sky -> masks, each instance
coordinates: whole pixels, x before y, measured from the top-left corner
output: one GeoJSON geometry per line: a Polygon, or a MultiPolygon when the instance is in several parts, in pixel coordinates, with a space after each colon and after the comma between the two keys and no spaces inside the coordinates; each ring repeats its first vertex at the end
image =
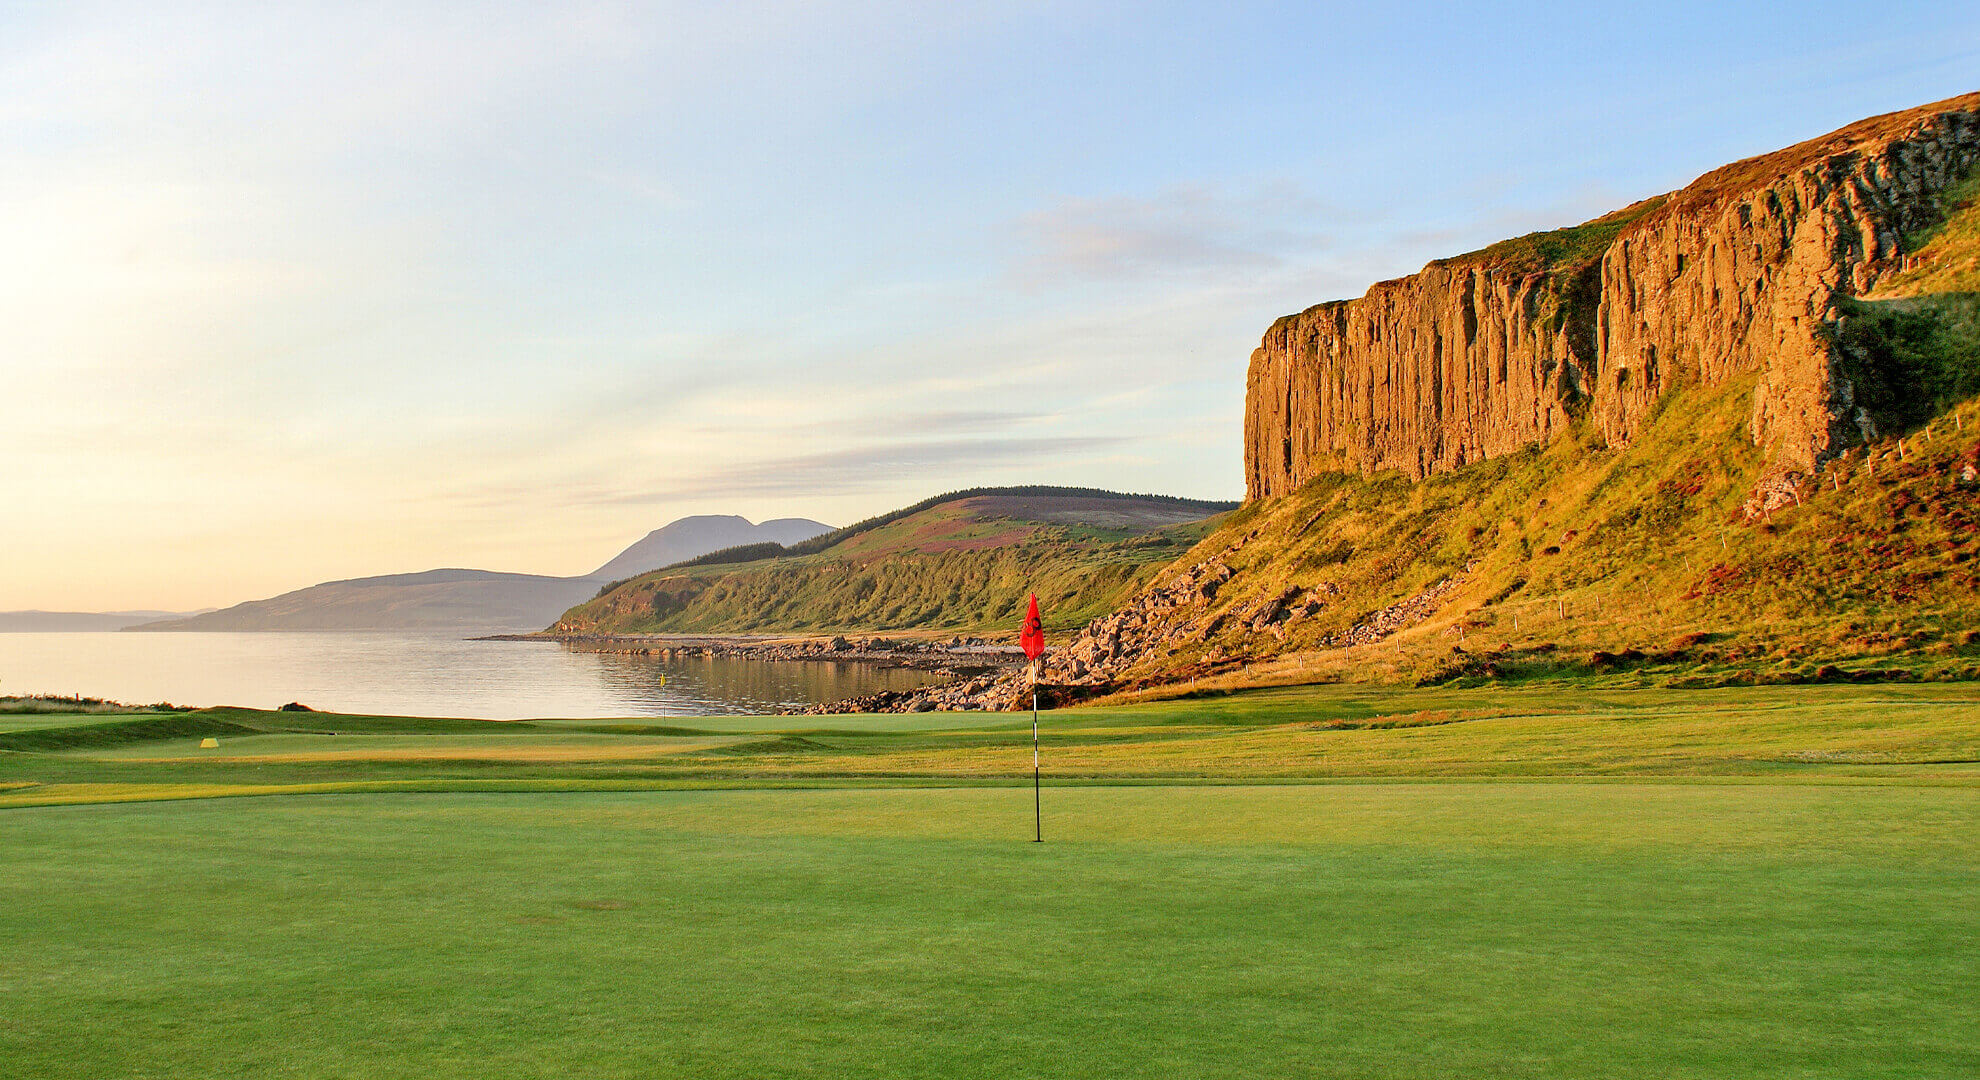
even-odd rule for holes
{"type": "Polygon", "coordinates": [[[1041,483],[1240,499],[1243,386],[1248,355],[1272,319],[1504,237],[1574,223],[1856,119],[1980,89],[1980,7],[1966,3],[1366,4],[727,2],[718,4],[0,3],[0,610],[181,610],[233,604],[332,579],[454,566],[561,575],[586,574],[648,531],[689,513],[814,518],[837,525],[966,486],[1041,483]]]}

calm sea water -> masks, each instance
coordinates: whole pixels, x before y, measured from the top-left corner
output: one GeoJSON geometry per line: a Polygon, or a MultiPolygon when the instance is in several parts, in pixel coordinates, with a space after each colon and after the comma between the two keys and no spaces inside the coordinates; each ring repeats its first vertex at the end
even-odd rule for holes
{"type": "Polygon", "coordinates": [[[585,651],[555,642],[470,641],[448,636],[382,633],[261,633],[0,633],[0,694],[78,694],[127,702],[274,707],[295,700],[319,709],[363,713],[493,718],[759,714],[886,689],[910,688],[931,681],[928,673],[858,664],[638,657],[585,651]]]}

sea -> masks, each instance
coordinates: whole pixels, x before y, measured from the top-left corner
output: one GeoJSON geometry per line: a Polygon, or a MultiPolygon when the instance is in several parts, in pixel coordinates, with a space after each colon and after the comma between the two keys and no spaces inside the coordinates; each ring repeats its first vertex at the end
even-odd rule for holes
{"type": "Polygon", "coordinates": [[[868,664],[638,656],[589,650],[559,641],[470,640],[457,635],[378,632],[77,632],[73,633],[0,633],[0,695],[45,694],[99,698],[129,703],[274,708],[293,701],[321,710],[369,714],[519,719],[769,714],[887,689],[911,689],[936,678],[927,672],[868,664]]]}

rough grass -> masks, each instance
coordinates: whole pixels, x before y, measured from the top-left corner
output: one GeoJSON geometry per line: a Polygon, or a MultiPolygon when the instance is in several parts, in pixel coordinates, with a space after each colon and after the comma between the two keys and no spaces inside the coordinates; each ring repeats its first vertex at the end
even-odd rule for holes
{"type": "Polygon", "coordinates": [[[1980,393],[1980,290],[1844,301],[1840,303],[1847,315],[1835,336],[1844,375],[1850,379],[1856,401],[1871,412],[1886,431],[1893,434],[1911,431],[1959,402],[1980,393]]]}
{"type": "Polygon", "coordinates": [[[1845,315],[1833,336],[1856,401],[1893,432],[1906,432],[1980,391],[1980,171],[1940,194],[1941,217],[1931,226],[1904,239],[1908,253],[1903,270],[1887,277],[1865,298],[1840,301],[1845,315]]]}
{"type": "MultiPolygon", "coordinates": [[[[53,714],[69,715],[78,713],[127,714],[133,712],[170,712],[185,711],[180,707],[165,703],[149,705],[132,705],[103,699],[77,696],[30,695],[26,696],[0,696],[0,717],[16,717],[24,715],[53,714]]],[[[8,720],[0,720],[0,724],[6,724],[8,720]]]]}
{"type": "Polygon", "coordinates": [[[1660,208],[1668,197],[1657,195],[1577,226],[1535,232],[1495,243],[1483,249],[1454,257],[1432,261],[1433,266],[1477,266],[1523,273],[1576,272],[1598,261],[1624,229],[1660,208]]]}
{"type": "Polygon", "coordinates": [[[1980,292],[1980,169],[1946,190],[1939,195],[1941,218],[1923,230],[1905,237],[1906,269],[1881,281],[1874,295],[1881,297],[1914,297],[1935,294],[1980,292]]]}

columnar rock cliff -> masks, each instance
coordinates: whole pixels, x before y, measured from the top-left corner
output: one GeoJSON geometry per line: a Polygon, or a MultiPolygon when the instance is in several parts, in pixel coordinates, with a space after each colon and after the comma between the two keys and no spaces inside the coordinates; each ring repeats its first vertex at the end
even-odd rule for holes
{"type": "Polygon", "coordinates": [[[1859,122],[1830,135],[1715,170],[1683,190],[1574,228],[1524,237],[1430,266],[1410,277],[1376,284],[1360,299],[1325,303],[1275,322],[1250,360],[1245,436],[1248,497],[1283,495],[1325,469],[1404,470],[1417,478],[1544,440],[1583,414],[1613,444],[1627,443],[1642,426],[1661,393],[1675,385],[1758,375],[1750,434],[1784,464],[1809,467],[1873,431],[1876,418],[1859,408],[1831,345],[1843,298],[1861,294],[1902,263],[1906,237],[1943,213],[1938,195],[1980,163],[1980,93],[1859,122]]]}

